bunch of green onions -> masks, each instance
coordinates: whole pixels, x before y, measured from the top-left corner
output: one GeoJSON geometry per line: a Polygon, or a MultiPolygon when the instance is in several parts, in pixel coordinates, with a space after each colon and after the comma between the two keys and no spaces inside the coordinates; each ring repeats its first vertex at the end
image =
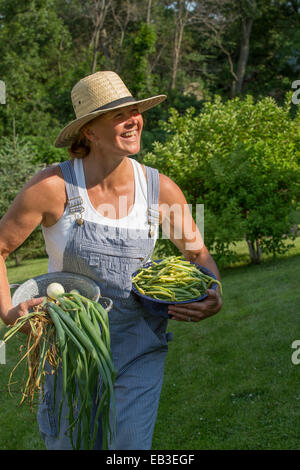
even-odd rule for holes
{"type": "Polygon", "coordinates": [[[167,302],[174,302],[192,300],[198,298],[205,294],[208,288],[214,283],[218,284],[222,295],[222,287],[220,282],[212,277],[204,273],[193,264],[185,260],[180,256],[170,256],[159,262],[153,261],[151,266],[147,268],[140,268],[139,272],[134,277],[132,281],[136,289],[143,295],[159,300],[163,300],[167,302]]]}
{"type": "Polygon", "coordinates": [[[113,387],[117,372],[114,367],[111,354],[108,315],[107,311],[99,304],[77,293],[71,292],[60,295],[54,300],[47,299],[32,312],[19,318],[4,336],[5,343],[28,322],[31,326],[31,330],[28,336],[27,351],[19,363],[26,358],[28,363],[28,377],[23,393],[21,404],[26,398],[32,404],[35,393],[43,393],[43,386],[45,378],[45,362],[48,361],[54,375],[54,386],[53,409],[55,405],[56,399],[57,377],[60,370],[62,374],[63,389],[61,400],[59,404],[58,423],[59,429],[63,403],[66,397],[68,408],[68,431],[73,449],[93,449],[97,435],[99,418],[101,413],[102,427],[102,449],[107,451],[109,443],[115,436],[116,417],[114,391],[113,387]],[[111,428],[109,417],[110,405],[113,412],[113,424],[111,428]],[[96,405],[94,420],[92,414],[94,402],[96,405]],[[74,441],[75,429],[77,434],[74,441]]]}

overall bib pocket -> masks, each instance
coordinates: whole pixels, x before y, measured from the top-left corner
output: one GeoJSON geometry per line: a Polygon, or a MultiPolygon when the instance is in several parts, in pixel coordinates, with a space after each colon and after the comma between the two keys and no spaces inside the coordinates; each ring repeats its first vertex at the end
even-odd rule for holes
{"type": "Polygon", "coordinates": [[[97,272],[99,283],[103,283],[103,287],[115,287],[116,290],[130,292],[132,281],[132,273],[136,271],[142,264],[144,260],[143,254],[139,253],[135,250],[118,250],[115,246],[113,261],[110,251],[113,248],[104,247],[98,248],[85,242],[80,244],[80,250],[78,254],[79,261],[82,267],[86,266],[88,270],[92,270],[94,277],[97,272]]]}

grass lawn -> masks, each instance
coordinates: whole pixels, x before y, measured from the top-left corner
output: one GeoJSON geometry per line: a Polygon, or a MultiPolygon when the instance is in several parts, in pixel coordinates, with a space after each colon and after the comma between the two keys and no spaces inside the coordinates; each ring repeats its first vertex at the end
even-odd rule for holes
{"type": "MultiPolygon", "coordinates": [[[[165,372],[165,378],[153,441],[153,450],[242,449],[300,449],[300,391],[299,387],[300,365],[293,365],[291,361],[292,350],[291,345],[294,340],[300,340],[299,316],[300,312],[300,240],[298,237],[295,248],[275,259],[264,257],[262,264],[257,266],[246,265],[246,248],[243,244],[236,246],[241,258],[237,264],[221,271],[224,294],[224,305],[220,313],[198,324],[170,321],[168,330],[174,332],[174,341],[170,343],[165,372]]],[[[8,344],[6,353],[7,365],[0,365],[0,449],[44,449],[34,414],[26,406],[18,407],[18,384],[14,384],[15,395],[12,399],[7,392],[8,374],[19,358],[18,350],[23,339],[21,335],[8,344]]],[[[47,271],[47,260],[28,261],[18,268],[8,267],[9,282],[19,282],[47,271]]],[[[16,379],[21,380],[22,368],[16,372],[16,379]]]]}

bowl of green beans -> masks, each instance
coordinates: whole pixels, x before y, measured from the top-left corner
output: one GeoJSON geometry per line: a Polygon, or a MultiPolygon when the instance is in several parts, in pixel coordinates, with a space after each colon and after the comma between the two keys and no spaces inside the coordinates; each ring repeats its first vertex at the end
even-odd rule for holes
{"type": "Polygon", "coordinates": [[[171,256],[164,259],[151,261],[142,266],[139,270],[134,273],[132,277],[132,290],[133,294],[141,303],[149,313],[168,318],[168,306],[171,304],[182,304],[201,301],[207,297],[206,289],[216,289],[218,285],[222,291],[221,283],[217,280],[215,275],[208,269],[196,263],[188,261],[179,256],[171,256]]]}

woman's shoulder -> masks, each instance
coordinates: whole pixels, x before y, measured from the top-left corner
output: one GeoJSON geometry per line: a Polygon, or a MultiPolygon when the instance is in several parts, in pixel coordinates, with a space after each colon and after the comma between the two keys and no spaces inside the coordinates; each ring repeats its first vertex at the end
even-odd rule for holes
{"type": "Polygon", "coordinates": [[[45,226],[50,226],[57,221],[62,214],[64,210],[66,202],[66,193],[64,180],[59,165],[51,165],[38,171],[25,185],[18,194],[14,204],[17,209],[22,213],[33,213],[42,215],[42,221],[45,226]]]}
{"type": "Polygon", "coordinates": [[[165,203],[169,204],[178,203],[182,204],[186,203],[186,201],[183,193],[179,186],[171,178],[164,174],[159,173],[159,181],[160,195],[159,200],[160,198],[160,203],[165,203]]]}
{"type": "Polygon", "coordinates": [[[46,190],[56,190],[60,187],[64,187],[64,181],[62,173],[59,164],[53,164],[39,170],[31,179],[27,184],[27,186],[39,186],[39,188],[43,188],[46,190]]]}
{"type": "Polygon", "coordinates": [[[32,205],[39,207],[39,206],[49,208],[58,204],[64,204],[64,199],[66,199],[65,186],[64,180],[62,173],[58,164],[54,164],[46,167],[38,171],[24,186],[19,193],[24,202],[27,201],[32,205]]]}

